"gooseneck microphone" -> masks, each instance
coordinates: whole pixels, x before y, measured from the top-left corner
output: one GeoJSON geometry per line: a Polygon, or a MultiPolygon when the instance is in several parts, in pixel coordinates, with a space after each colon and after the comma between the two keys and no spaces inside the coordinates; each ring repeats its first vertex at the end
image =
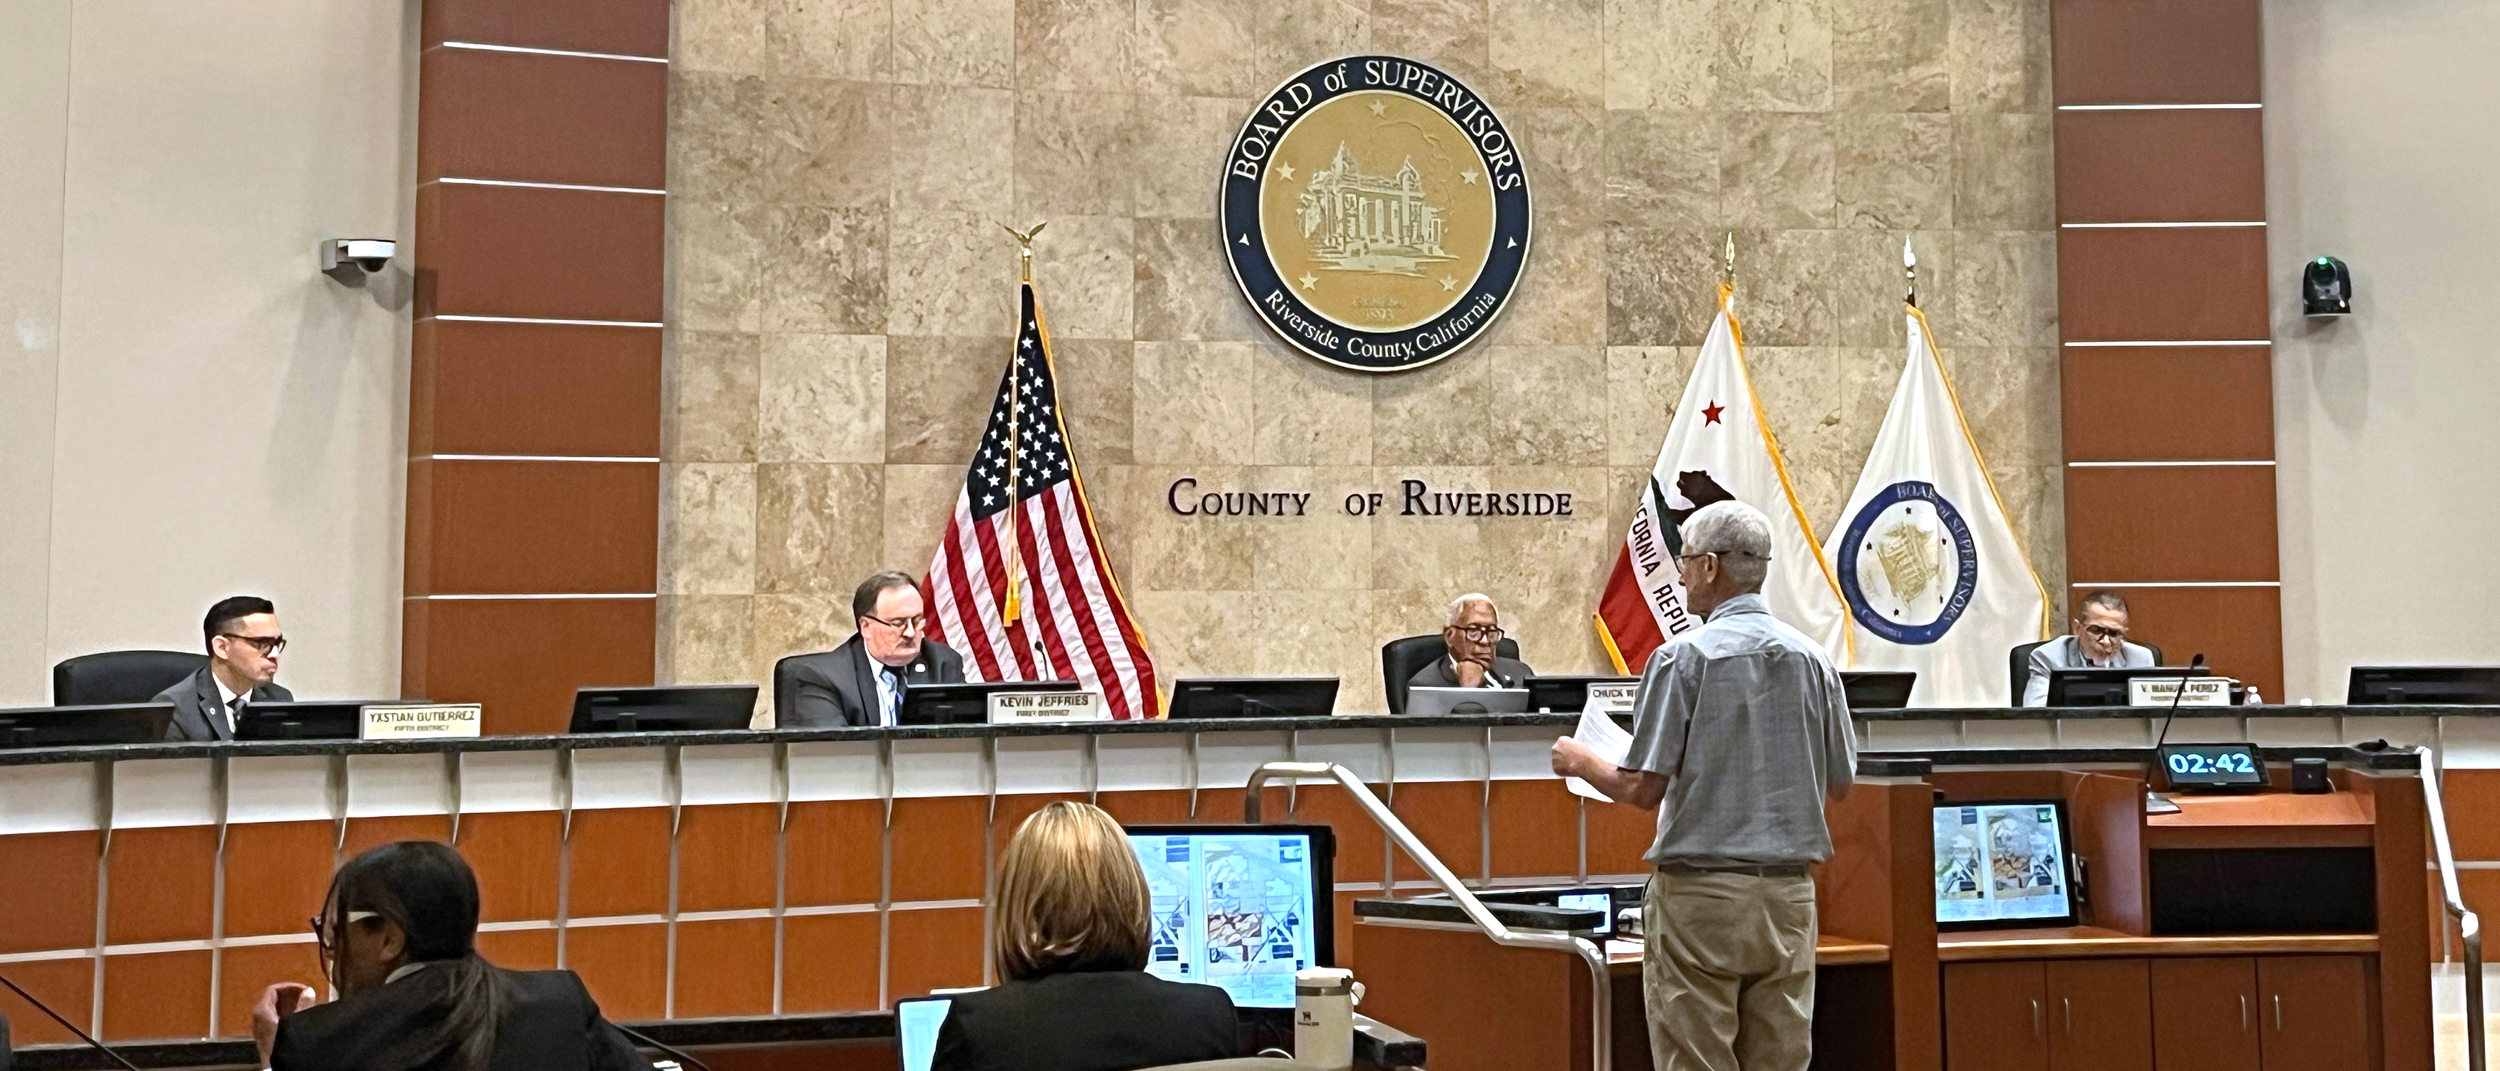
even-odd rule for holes
{"type": "Polygon", "coordinates": [[[2179,809],[2176,803],[2153,791],[2151,787],[2155,773],[2161,765],[2161,750],[2166,742],[2167,733],[2173,722],[2189,678],[2201,675],[2205,660],[2205,653],[2199,652],[2193,656],[2187,672],[2180,679],[2170,706],[2156,740],[2148,766],[2146,805],[2147,813],[2173,813],[2179,809]]]}
{"type": "MultiPolygon", "coordinates": [[[[134,1064],[75,1025],[4,975],[0,975],[0,984],[65,1028],[86,1044],[103,1053],[121,1067],[133,1071],[140,1071],[134,1064]]],[[[7,1054],[0,1050],[0,1058],[7,1054]]]]}

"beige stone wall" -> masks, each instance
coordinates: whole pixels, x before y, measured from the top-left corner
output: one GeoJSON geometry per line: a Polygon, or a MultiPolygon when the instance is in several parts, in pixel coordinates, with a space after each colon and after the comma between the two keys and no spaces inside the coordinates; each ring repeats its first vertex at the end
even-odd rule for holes
{"type": "Polygon", "coordinates": [[[1038,260],[1076,452],[1114,561],[1167,677],[1220,673],[1341,675],[1341,709],[1378,709],[1378,643],[1434,628],[1453,594],[1487,590],[1540,670],[1591,671],[1605,663],[1588,616],[1705,326],[1721,233],[1736,232],[1750,366],[1818,530],[1828,531],[1854,482],[1901,367],[1899,245],[1916,238],[1928,306],[1978,437],[2044,580],[2063,582],[2046,0],[680,0],[674,65],[671,410],[666,450],[660,672],[663,681],[758,681],[781,654],[826,647],[849,634],[848,589],[878,567],[926,568],[1008,351],[1016,254],[996,223],[1048,220],[1038,260]],[[1256,99],[1304,65],[1363,51],[1415,56],[1453,72],[1498,106],[1520,140],[1535,197],[1535,249],[1513,307],[1470,351],[1421,372],[1383,377],[1337,371],[1286,349],[1253,320],[1224,264],[1213,222],[1221,157],[1256,99]],[[1335,504],[1411,477],[1450,489],[1571,491],[1571,519],[1348,519],[1335,504]],[[1162,496],[1183,475],[1207,490],[1308,490],[1313,516],[1212,521],[1171,516],[1162,496]]]}

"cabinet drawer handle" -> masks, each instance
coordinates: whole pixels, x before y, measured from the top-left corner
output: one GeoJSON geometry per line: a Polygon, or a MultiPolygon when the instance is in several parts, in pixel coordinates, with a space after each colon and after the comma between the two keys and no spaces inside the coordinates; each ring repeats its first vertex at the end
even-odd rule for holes
{"type": "Polygon", "coordinates": [[[2060,998],[2063,1007],[2064,1027],[2064,1033],[2071,1036],[2072,1032],[2072,1019],[2071,998],[2060,998]]]}
{"type": "Polygon", "coordinates": [[[2036,999],[2030,1000],[2035,1037],[2043,1036],[2043,1020],[2041,1002],[2036,999]]]}
{"type": "Polygon", "coordinates": [[[2239,995],[2240,1017],[2242,1021],[2243,1034],[2249,1032],[2252,1026],[2250,1012],[2250,1005],[2249,996],[2243,993],[2239,995]]]}
{"type": "Polygon", "coordinates": [[[2273,995],[2274,1027],[2277,1032],[2283,1032],[2282,996],[2278,993],[2273,995]]]}

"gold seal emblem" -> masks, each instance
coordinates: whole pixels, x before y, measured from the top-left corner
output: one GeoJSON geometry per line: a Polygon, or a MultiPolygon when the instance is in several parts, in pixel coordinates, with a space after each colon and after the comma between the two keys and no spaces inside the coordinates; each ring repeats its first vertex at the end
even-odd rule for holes
{"type": "Polygon", "coordinates": [[[1425,65],[1391,57],[1355,57],[1314,67],[1284,85],[1246,122],[1227,167],[1223,203],[1227,250],[1246,297],[1280,336],[1317,358],[1375,372],[1418,367],[1451,354],[1482,332],[1507,302],[1529,250],[1529,200],[1519,156],[1499,118],[1464,85],[1425,65]]]}

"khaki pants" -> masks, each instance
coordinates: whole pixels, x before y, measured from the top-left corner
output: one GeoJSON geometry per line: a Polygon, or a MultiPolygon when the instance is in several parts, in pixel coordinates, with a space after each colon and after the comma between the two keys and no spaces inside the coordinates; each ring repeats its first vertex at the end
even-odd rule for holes
{"type": "Polygon", "coordinates": [[[1811,876],[1674,869],[1654,873],[1645,892],[1644,998],[1656,1071],[1805,1071],[1810,1058],[1816,938],[1815,890],[1811,876]]]}

